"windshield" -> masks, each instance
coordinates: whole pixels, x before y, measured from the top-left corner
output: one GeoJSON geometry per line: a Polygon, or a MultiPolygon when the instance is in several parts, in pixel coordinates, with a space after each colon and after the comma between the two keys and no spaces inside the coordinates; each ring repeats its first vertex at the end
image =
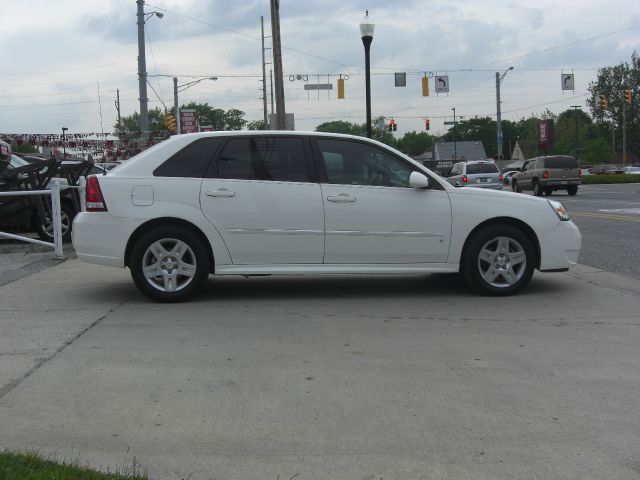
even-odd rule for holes
{"type": "Polygon", "coordinates": [[[473,174],[494,173],[498,173],[498,166],[493,163],[483,163],[479,164],[467,164],[467,174],[473,174]]]}
{"type": "Polygon", "coordinates": [[[29,164],[30,163],[16,155],[12,154],[10,165],[14,168],[16,168],[24,166],[29,164]]]}

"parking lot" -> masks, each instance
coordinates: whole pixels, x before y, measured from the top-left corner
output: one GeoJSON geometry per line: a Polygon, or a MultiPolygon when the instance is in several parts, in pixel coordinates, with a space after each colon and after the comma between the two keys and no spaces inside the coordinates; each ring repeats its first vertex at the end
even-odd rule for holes
{"type": "MultiPolygon", "coordinates": [[[[49,254],[30,251],[11,255],[6,246],[3,255],[7,265],[18,260],[32,270],[0,282],[0,449],[31,449],[112,469],[138,460],[154,479],[401,478],[520,479],[637,478],[640,474],[640,458],[637,445],[640,368],[640,281],[583,264],[564,274],[536,274],[530,286],[518,296],[503,298],[480,297],[470,293],[454,275],[210,278],[206,290],[191,303],[168,305],[150,303],[134,288],[127,271],[93,266],[71,259],[59,264],[49,254]]],[[[582,212],[598,198],[587,188],[569,209],[582,212]]],[[[608,220],[576,215],[577,222],[608,220]]],[[[593,236],[586,231],[585,246],[593,236]]]]}

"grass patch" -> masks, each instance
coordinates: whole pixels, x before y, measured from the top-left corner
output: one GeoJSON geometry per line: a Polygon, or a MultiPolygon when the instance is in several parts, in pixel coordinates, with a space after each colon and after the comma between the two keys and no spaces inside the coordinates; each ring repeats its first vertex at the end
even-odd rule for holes
{"type": "Polygon", "coordinates": [[[608,184],[631,183],[640,183],[640,175],[626,174],[619,174],[611,175],[607,174],[605,175],[585,175],[581,177],[583,184],[608,184]]]}
{"type": "Polygon", "coordinates": [[[85,466],[81,466],[76,462],[63,461],[58,462],[42,456],[36,452],[14,453],[5,451],[0,453],[0,480],[148,480],[146,473],[141,473],[139,465],[134,457],[132,466],[123,468],[122,472],[115,473],[98,471],[85,466]]]}

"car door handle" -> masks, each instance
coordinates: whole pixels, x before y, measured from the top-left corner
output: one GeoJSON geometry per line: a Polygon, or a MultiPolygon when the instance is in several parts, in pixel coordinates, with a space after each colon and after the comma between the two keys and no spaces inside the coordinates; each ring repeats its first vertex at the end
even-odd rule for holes
{"type": "Polygon", "coordinates": [[[356,201],[356,198],[350,195],[346,194],[340,194],[336,196],[328,196],[327,199],[328,201],[338,203],[351,203],[356,201]]]}
{"type": "Polygon", "coordinates": [[[225,189],[218,189],[220,190],[208,191],[204,192],[207,196],[214,197],[233,197],[237,194],[235,192],[225,189]]]}

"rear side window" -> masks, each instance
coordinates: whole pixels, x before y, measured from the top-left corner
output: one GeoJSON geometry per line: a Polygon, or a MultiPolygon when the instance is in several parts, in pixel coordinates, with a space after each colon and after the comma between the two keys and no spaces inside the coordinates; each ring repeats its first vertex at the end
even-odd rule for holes
{"type": "Polygon", "coordinates": [[[154,176],[161,177],[203,178],[208,166],[215,152],[221,144],[223,139],[220,137],[214,137],[196,140],[179,151],[162,164],[153,172],[154,176]]]}
{"type": "Polygon", "coordinates": [[[567,156],[561,156],[559,157],[549,157],[544,159],[544,168],[578,168],[578,164],[577,160],[573,157],[567,156]]]}
{"type": "Polygon", "coordinates": [[[492,163],[483,163],[481,164],[467,164],[467,174],[474,174],[495,173],[499,172],[497,165],[492,163]]]}
{"type": "Polygon", "coordinates": [[[283,137],[244,137],[229,139],[218,157],[217,165],[206,175],[211,178],[300,182],[309,182],[309,176],[303,138],[283,137]]]}

